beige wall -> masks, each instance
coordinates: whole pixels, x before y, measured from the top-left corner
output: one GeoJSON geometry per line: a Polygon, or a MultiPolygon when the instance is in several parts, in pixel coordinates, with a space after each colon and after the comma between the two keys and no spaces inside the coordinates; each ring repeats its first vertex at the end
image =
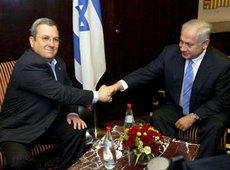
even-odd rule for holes
{"type": "Polygon", "coordinates": [[[198,19],[203,19],[213,24],[213,28],[214,32],[223,32],[230,31],[230,7],[220,7],[213,9],[203,9],[203,2],[205,0],[199,0],[198,15],[198,19]]]}

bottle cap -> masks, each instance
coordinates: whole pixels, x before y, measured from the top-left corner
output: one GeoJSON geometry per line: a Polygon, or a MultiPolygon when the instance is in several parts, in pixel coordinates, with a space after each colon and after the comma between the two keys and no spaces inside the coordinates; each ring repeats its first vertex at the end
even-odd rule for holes
{"type": "Polygon", "coordinates": [[[112,130],[111,126],[107,126],[106,129],[106,131],[111,131],[112,130]]]}
{"type": "Polygon", "coordinates": [[[127,106],[129,108],[133,107],[132,106],[132,104],[128,103],[127,106]]]}

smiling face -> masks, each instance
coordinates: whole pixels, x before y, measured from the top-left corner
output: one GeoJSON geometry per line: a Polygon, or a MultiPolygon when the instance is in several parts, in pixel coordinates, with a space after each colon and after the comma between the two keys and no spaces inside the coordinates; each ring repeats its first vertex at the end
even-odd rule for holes
{"type": "Polygon", "coordinates": [[[37,33],[35,38],[32,36],[29,37],[30,44],[32,49],[38,54],[42,57],[48,62],[51,62],[55,57],[58,51],[59,45],[59,34],[56,26],[50,26],[46,24],[42,24],[37,27],[37,33]]]}
{"type": "Polygon", "coordinates": [[[185,27],[181,32],[180,40],[179,45],[182,56],[185,59],[192,59],[196,58],[207,48],[209,43],[209,39],[207,39],[203,42],[199,42],[198,39],[199,38],[198,33],[194,27],[185,27]]]}

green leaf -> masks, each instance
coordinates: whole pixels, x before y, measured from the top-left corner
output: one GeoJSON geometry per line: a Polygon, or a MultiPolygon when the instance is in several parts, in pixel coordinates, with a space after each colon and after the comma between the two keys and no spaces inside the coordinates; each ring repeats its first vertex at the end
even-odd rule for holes
{"type": "Polygon", "coordinates": [[[136,157],[135,165],[134,165],[135,167],[139,159],[142,154],[143,153],[139,153],[138,155],[137,153],[137,159],[136,157]]]}
{"type": "Polygon", "coordinates": [[[153,154],[148,154],[147,157],[148,162],[150,160],[154,157],[153,154]]]}
{"type": "Polygon", "coordinates": [[[139,143],[140,139],[137,137],[136,136],[135,142],[135,146],[137,146],[138,148],[140,141],[139,143]]]}
{"type": "Polygon", "coordinates": [[[128,140],[129,138],[129,136],[128,135],[124,135],[123,138],[124,140],[128,140]]]}

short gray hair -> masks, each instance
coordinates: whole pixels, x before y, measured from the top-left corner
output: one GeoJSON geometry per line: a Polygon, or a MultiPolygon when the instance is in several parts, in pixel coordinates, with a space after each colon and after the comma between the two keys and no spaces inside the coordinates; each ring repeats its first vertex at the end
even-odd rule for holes
{"type": "Polygon", "coordinates": [[[35,20],[30,29],[31,35],[34,39],[36,39],[37,31],[37,27],[42,24],[45,24],[51,26],[56,26],[58,30],[58,27],[56,23],[56,22],[51,19],[47,18],[40,18],[36,20],[35,20]]]}
{"type": "Polygon", "coordinates": [[[198,40],[201,45],[205,40],[210,38],[211,31],[212,29],[212,25],[209,23],[203,20],[195,19],[193,19],[183,24],[182,27],[181,32],[184,28],[189,27],[194,27],[198,33],[198,40]]]}

